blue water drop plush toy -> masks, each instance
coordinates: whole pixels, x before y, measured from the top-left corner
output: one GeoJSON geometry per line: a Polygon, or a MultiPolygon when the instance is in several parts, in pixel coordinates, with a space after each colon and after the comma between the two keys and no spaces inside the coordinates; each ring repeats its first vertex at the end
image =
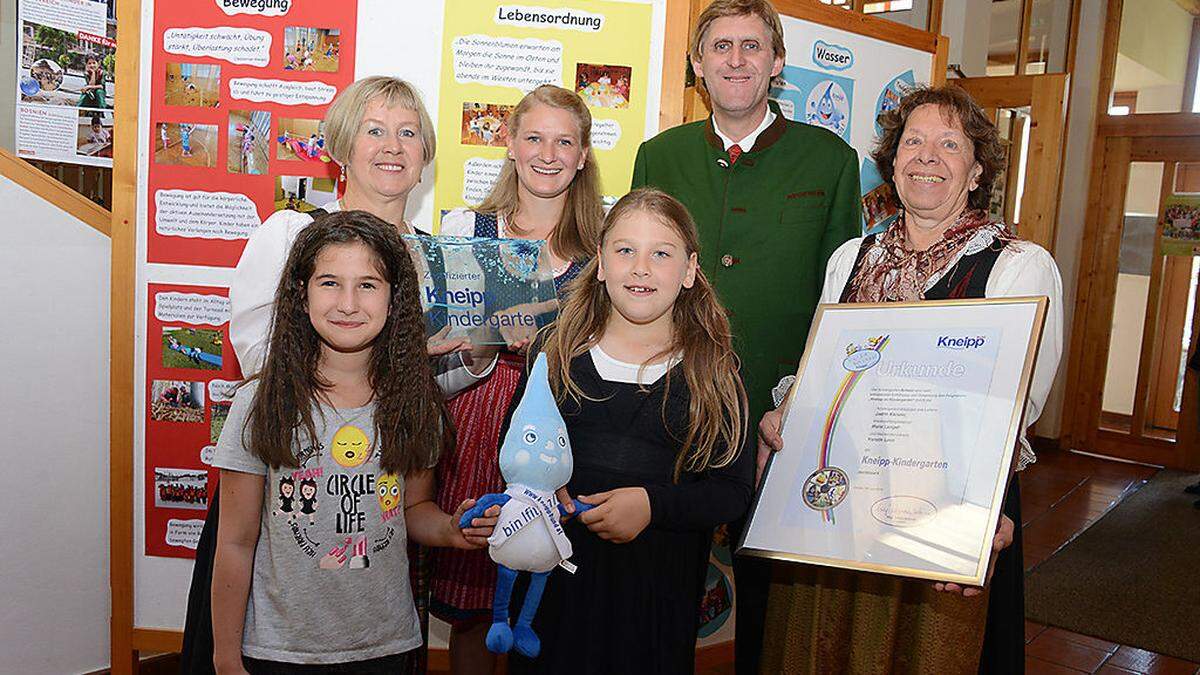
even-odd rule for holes
{"type": "MultiPolygon", "coordinates": [[[[565,425],[549,386],[546,356],[539,354],[529,375],[524,393],[514,412],[500,449],[499,464],[507,486],[505,493],[484,495],[461,519],[459,527],[465,527],[492,505],[502,505],[501,514],[489,541],[489,555],[499,568],[493,606],[493,623],[487,634],[486,645],[494,653],[506,653],[515,647],[518,653],[533,659],[540,652],[540,641],[530,625],[539,605],[548,574],[557,566],[574,571],[568,560],[573,550],[560,522],[561,509],[554,493],[571,478],[573,466],[571,448],[565,425]],[[533,573],[516,625],[509,626],[509,603],[516,576],[523,571],[533,573]]],[[[575,500],[575,514],[591,507],[575,500]]]]}

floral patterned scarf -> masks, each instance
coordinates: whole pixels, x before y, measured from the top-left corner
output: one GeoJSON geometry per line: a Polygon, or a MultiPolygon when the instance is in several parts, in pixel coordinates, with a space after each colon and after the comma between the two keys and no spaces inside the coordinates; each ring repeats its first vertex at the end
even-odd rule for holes
{"type": "Polygon", "coordinates": [[[878,235],[858,263],[856,271],[843,295],[843,302],[892,302],[921,300],[928,289],[965,254],[977,252],[997,240],[1007,242],[1015,239],[1000,221],[990,221],[986,210],[963,210],[955,221],[930,248],[922,251],[913,250],[907,245],[904,213],[888,229],[878,235]]]}

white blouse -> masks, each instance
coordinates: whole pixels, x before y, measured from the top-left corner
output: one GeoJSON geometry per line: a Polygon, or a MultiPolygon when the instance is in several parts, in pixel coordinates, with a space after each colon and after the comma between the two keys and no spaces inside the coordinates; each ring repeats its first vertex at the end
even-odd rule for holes
{"type": "MultiPolygon", "coordinates": [[[[1049,299],[1043,334],[1036,359],[1026,408],[1025,421],[1026,427],[1032,426],[1039,418],[1049,394],[1062,353],[1063,330],[1062,285],[1058,268],[1051,255],[1039,245],[1026,241],[1010,242],[1000,253],[985,286],[985,298],[1046,295],[1049,299]]],[[[838,303],[851,273],[863,238],[857,238],[846,242],[835,251],[828,262],[820,303],[838,303]]],[[[1021,454],[1016,470],[1021,470],[1037,460],[1023,432],[1020,438],[1021,454]]]]}
{"type": "MultiPolygon", "coordinates": [[[[275,295],[290,250],[300,231],[313,222],[313,217],[308,214],[290,210],[281,210],[272,214],[251,235],[235,268],[229,292],[231,308],[230,339],[243,374],[247,376],[258,372],[263,365],[271,327],[275,295]]],[[[460,353],[437,358],[435,365],[436,380],[448,397],[473,384],[488,373],[475,376],[466,368],[460,353]]],[[[331,214],[342,209],[340,202],[335,200],[321,207],[331,214]]]]}

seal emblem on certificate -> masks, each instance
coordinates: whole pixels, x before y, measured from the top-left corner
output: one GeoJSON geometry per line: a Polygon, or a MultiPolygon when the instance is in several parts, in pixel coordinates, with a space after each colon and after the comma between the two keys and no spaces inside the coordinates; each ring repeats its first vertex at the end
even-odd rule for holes
{"type": "Polygon", "coordinates": [[[1045,297],[932,301],[911,303],[820,305],[785,409],[782,449],[770,458],[738,553],[793,561],[981,586],[991,556],[991,545],[1020,436],[1025,401],[1046,310],[1045,297]]]}

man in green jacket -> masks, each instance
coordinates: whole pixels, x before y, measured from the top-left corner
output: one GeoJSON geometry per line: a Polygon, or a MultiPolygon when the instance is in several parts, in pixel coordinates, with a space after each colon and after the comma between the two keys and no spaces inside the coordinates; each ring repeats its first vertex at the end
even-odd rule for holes
{"type": "MultiPolygon", "coordinates": [[[[823,282],[826,262],[837,246],[861,233],[858,154],[838,136],[822,128],[789,121],[767,97],[771,81],[783,68],[785,54],[780,17],[768,0],[716,0],[699,16],[690,46],[691,65],[709,95],[712,118],[666,130],[640,146],[633,174],[633,188],[654,185],[685,203],[699,227],[702,267],[729,313],[754,424],[774,405],[770,392],[781,376],[795,373],[823,282]]],[[[734,567],[737,584],[736,655],[738,673],[757,672],[769,565],[736,558],[734,567]]]]}

